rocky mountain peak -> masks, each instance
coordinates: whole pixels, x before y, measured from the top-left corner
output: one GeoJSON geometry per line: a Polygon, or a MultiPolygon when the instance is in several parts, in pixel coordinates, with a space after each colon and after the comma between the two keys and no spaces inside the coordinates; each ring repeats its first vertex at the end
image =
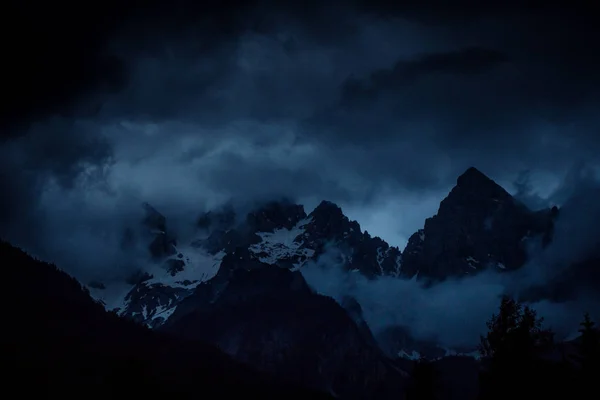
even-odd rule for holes
{"type": "Polygon", "coordinates": [[[318,239],[327,238],[332,241],[344,239],[349,236],[356,236],[361,234],[361,229],[358,222],[349,220],[343,213],[342,209],[334,203],[327,201],[323,201],[308,215],[311,220],[310,228],[310,232],[314,239],[318,239]]]}
{"type": "Polygon", "coordinates": [[[310,222],[305,226],[305,233],[303,237],[304,245],[315,251],[315,257],[322,255],[326,250],[328,245],[335,248],[339,254],[340,258],[339,262],[348,270],[357,270],[367,277],[372,278],[382,275],[397,275],[400,268],[401,252],[397,247],[393,247],[378,237],[371,237],[368,232],[363,232],[358,222],[351,220],[343,214],[342,209],[334,203],[327,201],[322,201],[309,215],[310,222]]]}
{"type": "Polygon", "coordinates": [[[537,235],[547,236],[552,227],[551,219],[556,213],[535,213],[516,200],[504,189],[476,168],[471,167],[457,179],[457,184],[440,204],[437,214],[426,220],[423,229],[412,235],[403,254],[403,274],[413,276],[418,273],[420,277],[435,280],[442,280],[451,276],[462,276],[475,273],[487,268],[496,268],[500,270],[509,270],[518,268],[524,264],[527,258],[526,247],[527,240],[537,235]]]}
{"type": "Polygon", "coordinates": [[[248,224],[253,230],[263,232],[272,232],[276,229],[284,228],[289,230],[298,224],[302,219],[306,218],[306,214],[302,205],[295,204],[289,200],[285,199],[280,201],[275,201],[269,202],[248,214],[246,220],[248,224]]]}
{"type": "Polygon", "coordinates": [[[501,204],[508,203],[517,203],[515,199],[503,188],[476,168],[471,167],[458,177],[456,185],[449,194],[440,204],[439,214],[454,212],[458,209],[472,208],[477,209],[482,212],[488,212],[483,208],[488,209],[496,207],[501,204]]]}
{"type": "Polygon", "coordinates": [[[341,207],[331,201],[323,200],[319,204],[312,212],[313,215],[324,215],[326,214],[332,216],[336,216],[343,217],[343,213],[341,207]]]}
{"type": "Polygon", "coordinates": [[[496,185],[494,181],[479,170],[474,167],[469,167],[466,171],[457,178],[457,182],[456,186],[463,188],[468,187],[480,187],[484,185],[496,185]]]}
{"type": "Polygon", "coordinates": [[[303,206],[285,199],[259,204],[242,217],[239,209],[227,206],[203,214],[198,221],[198,236],[185,243],[175,243],[166,218],[150,205],[145,204],[146,216],[143,222],[154,264],[131,280],[133,286],[120,304],[123,315],[157,326],[164,322],[175,308],[202,283],[211,280],[214,284],[228,285],[231,279],[244,271],[252,271],[267,266],[295,271],[310,262],[327,262],[372,278],[383,276],[418,277],[433,281],[472,274],[491,268],[501,271],[519,268],[527,259],[527,242],[538,235],[542,236],[545,244],[551,240],[556,209],[533,212],[517,201],[499,185],[475,168],[470,168],[457,179],[457,184],[440,204],[437,214],[425,221],[424,227],[413,234],[403,252],[362,230],[358,222],[348,219],[337,204],[324,200],[307,216],[303,206]]]}

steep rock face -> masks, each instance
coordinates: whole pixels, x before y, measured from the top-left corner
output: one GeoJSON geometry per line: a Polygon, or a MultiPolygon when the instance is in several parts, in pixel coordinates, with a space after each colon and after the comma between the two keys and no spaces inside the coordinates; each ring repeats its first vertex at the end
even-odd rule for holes
{"type": "MultiPolygon", "coordinates": [[[[197,220],[198,234],[187,243],[173,240],[165,217],[149,205],[145,205],[146,217],[141,223],[145,230],[153,234],[152,239],[159,251],[148,253],[153,262],[127,280],[127,285],[116,291],[99,283],[89,287],[95,297],[106,302],[107,308],[152,327],[158,327],[166,321],[180,304],[201,283],[214,278],[215,282],[228,279],[232,254],[242,254],[249,266],[266,264],[295,271],[307,263],[315,261],[340,265],[347,270],[356,270],[370,279],[383,275],[413,278],[416,274],[427,282],[476,273],[486,268],[493,268],[499,271],[518,268],[525,262],[527,242],[538,234],[546,244],[550,241],[556,209],[532,212],[515,200],[503,189],[476,169],[471,168],[458,178],[457,185],[441,203],[437,215],[427,220],[424,228],[412,235],[404,252],[363,231],[358,223],[347,218],[339,206],[324,200],[308,216],[302,206],[286,200],[264,203],[243,216],[238,215],[230,205],[204,214],[197,220]],[[110,295],[119,299],[112,301],[105,301],[110,295]]],[[[397,350],[410,350],[401,339],[397,350]]]]}
{"type": "Polygon", "coordinates": [[[125,316],[137,322],[153,328],[160,326],[171,314],[172,308],[193,291],[184,287],[174,286],[169,286],[158,283],[148,284],[142,283],[134,286],[132,290],[125,295],[125,301],[127,305],[124,310],[114,310],[125,316]]]}
{"type": "Polygon", "coordinates": [[[277,229],[284,229],[291,230],[302,220],[306,218],[306,214],[302,205],[294,204],[288,200],[284,200],[275,202],[270,202],[256,210],[249,213],[246,219],[247,223],[252,231],[257,232],[273,232],[277,229]]]}
{"type": "Polygon", "coordinates": [[[201,216],[199,225],[207,230],[209,234],[205,239],[198,240],[196,244],[204,248],[211,253],[216,253],[220,251],[230,252],[239,247],[247,247],[260,242],[261,238],[257,233],[273,234],[279,230],[292,230],[306,215],[302,206],[294,204],[285,200],[266,203],[248,213],[243,221],[236,221],[235,212],[228,208],[215,213],[209,212],[201,216]]]}
{"type": "Polygon", "coordinates": [[[322,201],[309,216],[310,223],[306,225],[306,231],[303,237],[303,247],[313,250],[316,258],[326,252],[328,245],[337,249],[342,257],[341,262],[347,270],[357,270],[367,277],[371,278],[383,275],[398,275],[401,264],[401,251],[396,247],[390,246],[379,237],[372,237],[367,231],[363,232],[358,222],[350,220],[344,215],[340,207],[328,201],[322,201]]]}
{"type": "MultiPolygon", "coordinates": [[[[476,169],[471,168],[458,178],[457,185],[441,203],[437,215],[427,220],[423,229],[412,235],[404,252],[363,231],[358,223],[347,218],[339,206],[324,200],[308,216],[302,206],[286,200],[264,203],[243,216],[237,215],[230,205],[202,215],[197,222],[199,234],[188,243],[174,241],[165,217],[149,205],[145,205],[146,213],[142,226],[153,235],[150,256],[154,261],[127,281],[130,287],[118,291],[119,300],[109,303],[123,315],[142,321],[153,327],[164,323],[181,301],[203,282],[227,272],[228,256],[242,252],[253,256],[243,258],[250,263],[258,262],[295,271],[307,263],[316,261],[340,265],[347,270],[356,270],[370,279],[383,275],[413,278],[418,272],[419,278],[433,281],[476,273],[486,268],[494,268],[500,271],[518,268],[525,262],[527,242],[538,234],[546,244],[550,241],[556,209],[532,212],[515,200],[503,189],[476,169]]],[[[107,298],[112,289],[95,285],[89,289],[100,299],[107,298]]]]}
{"type": "Polygon", "coordinates": [[[166,256],[172,255],[176,253],[175,247],[177,242],[167,230],[166,218],[148,203],[144,203],[143,205],[145,213],[146,214],[142,222],[147,229],[149,234],[152,238],[148,247],[151,255],[154,259],[160,259],[166,256]]]}
{"type": "Polygon", "coordinates": [[[264,264],[256,260],[252,254],[240,250],[224,258],[222,269],[214,279],[198,286],[194,293],[181,302],[174,314],[161,329],[174,335],[190,339],[202,339],[214,344],[236,359],[310,387],[320,389],[344,398],[397,398],[402,396],[403,375],[364,334],[349,315],[332,299],[313,293],[300,273],[264,264]]]}
{"type": "Polygon", "coordinates": [[[500,186],[475,168],[470,168],[458,178],[457,184],[441,203],[437,214],[426,220],[424,228],[411,236],[403,254],[402,272],[404,276],[411,277],[417,274],[422,278],[435,281],[445,279],[452,276],[462,276],[475,273],[486,268],[497,268],[503,270],[513,270],[523,265],[527,258],[527,240],[537,235],[541,235],[546,243],[550,240],[556,209],[540,212],[533,212],[516,200],[500,186]]]}
{"type": "Polygon", "coordinates": [[[293,269],[299,268],[310,260],[315,260],[325,253],[330,246],[343,258],[335,261],[343,264],[347,270],[358,270],[366,276],[371,278],[380,275],[398,275],[401,261],[401,251],[396,247],[392,247],[378,237],[372,237],[366,232],[362,232],[360,225],[355,221],[349,220],[338,206],[328,201],[323,201],[307,216],[302,206],[285,201],[267,203],[248,214],[244,223],[213,231],[208,238],[196,243],[211,253],[221,252],[228,253],[239,247],[249,248],[264,263],[278,265],[293,269]]]}

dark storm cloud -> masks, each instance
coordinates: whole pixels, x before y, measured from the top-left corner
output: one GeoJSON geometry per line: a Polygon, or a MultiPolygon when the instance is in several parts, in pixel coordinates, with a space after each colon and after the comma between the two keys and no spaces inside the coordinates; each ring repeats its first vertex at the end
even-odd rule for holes
{"type": "Polygon", "coordinates": [[[424,75],[437,73],[454,74],[474,74],[486,72],[496,66],[508,61],[504,54],[487,49],[472,47],[452,52],[427,54],[413,60],[397,62],[390,71],[383,70],[372,73],[368,79],[370,84],[367,88],[361,87],[361,82],[356,80],[349,80],[343,89],[343,99],[351,103],[353,99],[359,99],[363,96],[370,97],[374,96],[378,91],[388,89],[399,89],[424,75]],[[361,91],[367,92],[361,95],[361,91]]]}
{"type": "MultiPolygon", "coordinates": [[[[561,66],[535,64],[529,60],[491,49],[463,48],[452,52],[428,54],[411,60],[400,60],[391,68],[377,71],[364,78],[350,78],[343,86],[339,107],[333,107],[318,118],[314,124],[326,123],[335,135],[357,143],[372,147],[374,140],[364,132],[371,132],[388,146],[400,143],[410,143],[417,151],[414,157],[402,158],[401,164],[412,164],[422,148],[435,149],[439,159],[446,155],[457,162],[451,173],[456,174],[465,168],[465,161],[477,165],[492,174],[498,174],[503,170],[529,164],[538,168],[560,171],[579,158],[597,162],[600,123],[593,110],[597,105],[598,81],[589,80],[585,85],[575,82],[574,71],[560,71],[561,66]]],[[[435,157],[428,157],[434,170],[440,167],[435,157]]]]}
{"type": "MultiPolygon", "coordinates": [[[[338,138],[371,148],[378,144],[389,149],[395,145],[413,148],[412,156],[399,149],[396,164],[397,171],[420,162],[421,153],[425,152],[431,171],[443,169],[438,160],[452,159],[446,180],[472,163],[496,177],[511,175],[526,167],[558,172],[581,159],[598,163],[600,125],[595,112],[599,97],[598,58],[598,31],[589,17],[570,9],[559,10],[555,8],[528,11],[507,7],[496,13],[477,9],[461,14],[432,9],[430,13],[416,6],[402,8],[413,21],[421,21],[428,29],[437,33],[440,42],[445,42],[445,49],[402,57],[385,67],[361,76],[350,77],[341,87],[339,104],[319,113],[310,125],[310,130],[325,125],[332,141],[338,138]]],[[[382,171],[388,170],[393,161],[385,157],[377,159],[382,171]]]]}
{"type": "Polygon", "coordinates": [[[21,239],[32,239],[37,235],[36,226],[40,221],[38,217],[39,203],[46,186],[50,182],[55,182],[67,190],[72,189],[86,180],[102,181],[105,170],[111,163],[112,150],[110,145],[99,132],[95,124],[86,124],[60,118],[54,118],[41,124],[33,124],[26,135],[13,137],[5,141],[0,149],[1,169],[0,182],[2,193],[0,204],[0,224],[5,235],[8,230],[21,239]]]}
{"type": "MultiPolygon", "coordinates": [[[[11,107],[3,109],[3,133],[13,138],[2,145],[2,184],[3,220],[34,236],[70,229],[77,233],[83,224],[65,225],[64,221],[78,221],[115,227],[124,210],[136,210],[137,202],[149,201],[167,214],[187,216],[231,198],[263,198],[273,195],[304,199],[332,199],[352,211],[354,219],[377,220],[369,230],[396,220],[402,226],[384,229],[400,242],[420,226],[416,218],[403,217],[410,206],[410,215],[429,216],[459,173],[474,164],[499,181],[510,182],[523,168],[557,177],[576,161],[597,162],[597,92],[598,42],[585,15],[571,21],[571,11],[524,11],[514,7],[474,7],[463,13],[447,7],[424,7],[422,2],[405,2],[391,9],[383,2],[312,2],[286,3],[266,1],[174,2],[127,3],[107,1],[78,8],[56,5],[39,10],[39,17],[29,18],[30,5],[20,2],[21,16],[29,16],[19,29],[4,34],[10,68],[3,78],[18,84],[3,94],[11,107]],[[61,194],[77,205],[70,208],[56,206],[61,194]],[[386,209],[387,217],[370,218],[386,209]]],[[[92,233],[83,230],[80,236],[91,242],[92,233]]],[[[1,235],[13,233],[3,222],[1,235]]]]}
{"type": "MultiPolygon", "coordinates": [[[[1,41],[3,52],[2,97],[4,106],[0,112],[0,119],[3,137],[17,134],[28,127],[31,121],[59,113],[70,114],[77,101],[87,93],[108,90],[117,89],[123,85],[126,78],[126,72],[121,61],[104,51],[104,42],[116,26],[116,22],[127,15],[127,7],[117,7],[115,1],[93,2],[82,5],[62,2],[44,3],[26,1],[10,1],[3,5],[3,17],[1,41]]],[[[93,107],[84,111],[93,114],[93,107]]]]}

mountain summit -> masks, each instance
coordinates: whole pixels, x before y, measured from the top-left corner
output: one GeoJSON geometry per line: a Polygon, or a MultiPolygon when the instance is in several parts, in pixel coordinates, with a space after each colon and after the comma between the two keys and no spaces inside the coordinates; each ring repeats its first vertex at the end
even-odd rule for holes
{"type": "Polygon", "coordinates": [[[556,210],[532,211],[516,200],[504,189],[476,168],[471,167],[458,177],[456,185],[441,202],[437,214],[425,221],[424,227],[411,236],[404,251],[362,230],[358,222],[348,219],[340,207],[329,201],[322,202],[308,215],[303,207],[288,200],[272,201],[259,205],[243,216],[230,207],[205,213],[197,219],[198,235],[188,243],[173,240],[177,235],[169,230],[168,221],[152,206],[145,204],[146,217],[140,223],[147,233],[149,265],[118,289],[95,285],[90,288],[95,297],[120,314],[155,327],[164,323],[183,299],[192,294],[197,286],[213,278],[219,271],[225,256],[241,251],[248,255],[247,261],[286,268],[295,271],[329,253],[328,261],[350,271],[356,271],[370,279],[383,276],[420,279],[431,282],[474,274],[489,268],[499,271],[518,269],[526,262],[528,242],[541,236],[546,243],[551,237],[556,210]]]}
{"type": "Polygon", "coordinates": [[[437,214],[425,221],[424,228],[411,236],[403,253],[402,271],[404,276],[411,277],[417,275],[434,281],[445,279],[449,277],[473,274],[487,268],[496,268],[502,270],[511,270],[521,267],[527,259],[527,242],[539,235],[548,235],[552,228],[553,214],[550,210],[539,212],[533,212],[515,199],[504,189],[491,179],[472,166],[457,179],[457,184],[440,204],[437,214]]]}
{"type": "Polygon", "coordinates": [[[481,189],[485,187],[494,188],[495,191],[498,188],[504,190],[491,179],[475,167],[469,167],[466,171],[457,178],[457,182],[456,186],[463,188],[469,187],[474,188],[481,189]]]}
{"type": "MultiPolygon", "coordinates": [[[[395,398],[406,384],[406,360],[396,358],[440,357],[449,352],[437,343],[414,340],[406,326],[393,326],[386,332],[372,332],[363,318],[361,304],[347,295],[338,301],[315,292],[307,283],[301,270],[311,263],[320,263],[324,268],[337,267],[351,274],[360,274],[366,279],[417,279],[429,286],[449,278],[467,277],[489,269],[502,273],[520,268],[526,263],[528,246],[533,240],[546,244],[551,241],[557,209],[533,211],[515,199],[497,183],[475,168],[469,168],[458,178],[455,186],[441,202],[437,214],[425,220],[424,227],[412,235],[403,251],[362,230],[358,222],[349,219],[338,205],[324,200],[308,215],[303,206],[286,199],[262,203],[243,213],[229,206],[197,216],[195,235],[184,240],[173,231],[167,218],[151,205],[143,204],[144,218],[124,232],[123,246],[145,250],[146,260],[132,276],[122,282],[92,282],[86,289],[107,310],[152,329],[187,341],[204,340],[235,359],[278,377],[343,398],[395,398]]],[[[546,296],[544,292],[534,288],[529,296],[546,296]]]]}

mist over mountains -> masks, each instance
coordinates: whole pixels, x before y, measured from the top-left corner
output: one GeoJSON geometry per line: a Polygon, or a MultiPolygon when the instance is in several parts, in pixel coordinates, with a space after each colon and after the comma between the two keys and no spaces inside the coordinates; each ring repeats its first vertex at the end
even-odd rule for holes
{"type": "MultiPolygon", "coordinates": [[[[137,204],[137,211],[122,220],[122,225],[105,225],[103,230],[75,238],[71,232],[53,235],[83,252],[99,245],[112,245],[101,260],[106,266],[80,269],[65,269],[81,279],[89,293],[107,312],[187,343],[199,340],[213,345],[232,358],[284,381],[288,380],[344,398],[365,397],[391,398],[406,390],[410,359],[454,360],[455,355],[478,360],[477,344],[502,295],[511,295],[542,313],[560,341],[574,338],[582,313],[598,311],[598,245],[592,240],[573,241],[573,232],[581,229],[590,233],[596,227],[579,213],[595,212],[587,200],[589,187],[577,191],[561,206],[532,211],[474,167],[461,174],[435,216],[427,219],[402,250],[362,230],[358,222],[350,220],[336,204],[324,200],[307,215],[303,206],[286,199],[241,206],[231,202],[191,218],[187,230],[178,231],[162,213],[148,203],[137,204]]],[[[446,384],[450,393],[471,381],[478,364],[467,364],[455,382],[446,384]]],[[[65,256],[77,253],[64,248],[65,256]]]]}
{"type": "MultiPolygon", "coordinates": [[[[478,374],[485,364],[473,350],[504,293],[537,310],[556,334],[557,344],[546,356],[556,361],[572,347],[584,311],[600,318],[600,149],[598,29],[593,10],[579,4],[533,7],[509,3],[477,5],[455,2],[306,1],[296,4],[270,1],[204,1],[86,2],[85,7],[59,1],[44,5],[8,1],[0,41],[5,54],[0,131],[0,261],[9,268],[7,304],[11,304],[11,348],[20,376],[34,376],[27,386],[50,379],[30,365],[43,365],[58,382],[71,390],[70,375],[114,397],[121,382],[137,396],[130,369],[151,394],[155,388],[171,396],[193,391],[195,374],[218,363],[217,382],[236,381],[251,392],[255,378],[269,391],[278,380],[344,398],[400,398],[413,379],[413,360],[424,357],[443,370],[444,393],[461,400],[474,397],[478,374]],[[63,345],[68,349],[64,364],[51,371],[63,345]]],[[[562,364],[539,383],[579,374],[577,360],[566,374],[562,364]]],[[[520,363],[519,350],[508,358],[526,372],[539,364],[520,363]]],[[[203,384],[218,390],[208,374],[203,384]]]]}
{"type": "Polygon", "coordinates": [[[596,272],[574,272],[574,265],[597,258],[595,214],[598,208],[594,200],[598,186],[585,173],[572,175],[582,182],[566,181],[558,190],[572,187],[562,206],[532,211],[479,171],[472,168],[461,175],[456,186],[441,204],[438,214],[412,235],[405,249],[392,247],[381,239],[363,232],[359,224],[348,219],[334,203],[323,202],[309,214],[289,200],[262,203],[228,202],[212,211],[183,214],[183,208],[166,218],[151,205],[143,206],[134,198],[114,197],[104,191],[104,196],[85,192],[87,197],[51,202],[53,209],[41,220],[39,236],[46,235],[38,256],[56,261],[83,282],[99,284],[105,289],[90,288],[110,308],[121,307],[120,311],[131,317],[147,313],[140,321],[167,319],[181,299],[189,295],[198,283],[212,278],[219,270],[224,256],[243,247],[262,262],[299,270],[312,288],[342,304],[346,298],[353,298],[360,304],[365,321],[376,337],[385,337],[391,328],[402,327],[415,339],[447,349],[472,349],[502,294],[512,294],[540,309],[560,337],[571,336],[583,312],[598,310],[598,297],[594,288],[596,272]],[[106,215],[94,217],[89,210],[106,215]]]}

